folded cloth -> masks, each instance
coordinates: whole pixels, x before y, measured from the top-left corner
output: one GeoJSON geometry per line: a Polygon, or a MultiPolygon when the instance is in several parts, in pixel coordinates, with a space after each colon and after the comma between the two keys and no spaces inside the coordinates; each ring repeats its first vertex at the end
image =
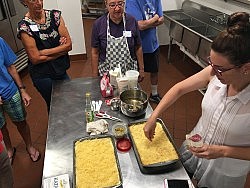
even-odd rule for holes
{"type": "Polygon", "coordinates": [[[103,134],[108,132],[108,122],[106,120],[102,119],[92,122],[87,123],[87,132],[91,134],[89,135],[96,135],[103,134]]]}

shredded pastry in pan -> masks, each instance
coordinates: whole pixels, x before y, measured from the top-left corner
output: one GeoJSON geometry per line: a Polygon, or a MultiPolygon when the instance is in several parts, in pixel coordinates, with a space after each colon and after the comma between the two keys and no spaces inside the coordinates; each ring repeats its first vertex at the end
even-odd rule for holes
{"type": "Polygon", "coordinates": [[[178,159],[178,156],[176,151],[174,147],[170,141],[169,140],[160,123],[159,122],[155,123],[157,124],[155,131],[155,136],[151,143],[145,136],[143,131],[143,127],[144,127],[146,122],[129,126],[130,131],[135,144],[142,163],[144,166],[162,162],[166,162],[178,159]]]}
{"type": "Polygon", "coordinates": [[[75,164],[76,188],[85,188],[106,187],[111,187],[120,184],[120,180],[119,173],[115,156],[114,149],[111,138],[103,138],[101,139],[93,139],[81,141],[77,141],[75,144],[75,164]]]}

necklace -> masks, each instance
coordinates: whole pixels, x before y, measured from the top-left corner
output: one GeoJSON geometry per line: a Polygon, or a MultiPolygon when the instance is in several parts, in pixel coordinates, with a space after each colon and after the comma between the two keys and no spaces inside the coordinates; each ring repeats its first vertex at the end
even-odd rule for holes
{"type": "Polygon", "coordinates": [[[29,12],[27,15],[27,17],[33,21],[39,24],[45,24],[45,14],[43,10],[41,14],[32,16],[29,12]]]}

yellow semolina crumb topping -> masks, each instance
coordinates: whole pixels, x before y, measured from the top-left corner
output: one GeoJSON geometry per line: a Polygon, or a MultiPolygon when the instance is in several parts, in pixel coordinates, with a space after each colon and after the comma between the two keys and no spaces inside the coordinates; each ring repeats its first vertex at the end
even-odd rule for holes
{"type": "Polygon", "coordinates": [[[75,162],[76,188],[86,188],[109,187],[121,184],[120,183],[120,180],[118,168],[113,146],[111,138],[103,138],[99,139],[93,139],[81,141],[81,142],[77,141],[75,144],[75,162]]]}
{"type": "Polygon", "coordinates": [[[161,125],[158,121],[156,124],[155,135],[153,140],[152,141],[152,142],[147,139],[144,134],[143,128],[147,122],[143,122],[145,123],[137,124],[129,126],[130,131],[135,144],[142,163],[145,167],[145,165],[149,165],[157,163],[170,161],[178,159],[178,156],[176,151],[173,145],[168,138],[161,125]]]}

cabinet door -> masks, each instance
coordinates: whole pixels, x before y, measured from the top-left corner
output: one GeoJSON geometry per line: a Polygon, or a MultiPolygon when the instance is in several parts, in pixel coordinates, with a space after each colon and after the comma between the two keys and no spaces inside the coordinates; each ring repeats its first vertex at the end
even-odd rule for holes
{"type": "Polygon", "coordinates": [[[8,16],[8,11],[6,9],[6,2],[5,2],[2,0],[0,2],[0,35],[10,46],[15,52],[17,51],[17,47],[16,45],[15,38],[10,21],[9,14],[8,16]]]}
{"type": "Polygon", "coordinates": [[[22,41],[17,38],[17,27],[18,23],[24,16],[27,12],[28,10],[21,4],[19,0],[5,0],[6,2],[8,14],[9,14],[10,22],[12,29],[15,40],[16,41],[17,51],[20,51],[23,47],[22,43],[20,42],[22,41]]]}

